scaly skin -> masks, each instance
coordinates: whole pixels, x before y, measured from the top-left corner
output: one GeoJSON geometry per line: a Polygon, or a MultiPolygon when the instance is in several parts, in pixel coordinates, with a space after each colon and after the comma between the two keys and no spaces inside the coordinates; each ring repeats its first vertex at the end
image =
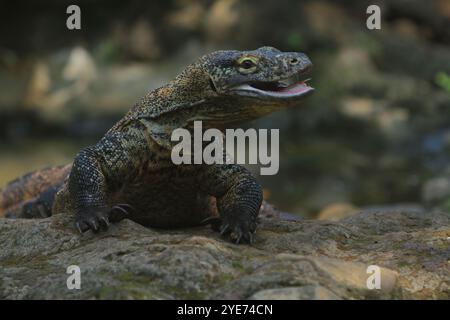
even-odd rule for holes
{"type": "Polygon", "coordinates": [[[297,76],[309,70],[311,63],[303,53],[284,53],[272,47],[264,47],[253,51],[218,51],[205,56],[186,68],[180,75],[166,85],[149,93],[136,104],[97,144],[81,150],[76,157],[70,171],[70,165],[55,170],[57,177],[31,187],[29,176],[26,183],[16,183],[13,189],[10,184],[3,193],[2,208],[11,217],[40,217],[62,212],[74,211],[75,215],[75,226],[82,232],[90,229],[96,232],[107,228],[110,223],[126,217],[146,226],[168,228],[192,226],[210,223],[223,234],[227,234],[236,242],[250,242],[257,226],[257,218],[262,199],[261,184],[243,167],[235,164],[195,165],[174,165],[171,160],[171,132],[178,127],[192,130],[193,121],[201,120],[204,128],[231,128],[244,121],[255,119],[295,104],[313,89],[302,83],[302,90],[280,89],[288,79],[289,88],[299,84],[297,76]],[[25,198],[26,190],[35,188],[30,196],[25,198]],[[6,194],[16,194],[7,198],[6,194]]]}

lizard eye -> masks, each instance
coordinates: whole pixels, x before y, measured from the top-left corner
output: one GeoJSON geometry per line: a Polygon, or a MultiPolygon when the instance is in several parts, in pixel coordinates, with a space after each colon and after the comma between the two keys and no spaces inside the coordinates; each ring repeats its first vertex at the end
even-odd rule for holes
{"type": "Polygon", "coordinates": [[[241,67],[245,69],[249,69],[253,67],[254,65],[253,61],[249,60],[251,59],[247,59],[241,62],[241,67]]]}
{"type": "Polygon", "coordinates": [[[257,60],[255,57],[243,57],[238,60],[239,73],[240,72],[244,74],[249,74],[255,72],[257,69],[257,64],[256,66],[257,60]]]}

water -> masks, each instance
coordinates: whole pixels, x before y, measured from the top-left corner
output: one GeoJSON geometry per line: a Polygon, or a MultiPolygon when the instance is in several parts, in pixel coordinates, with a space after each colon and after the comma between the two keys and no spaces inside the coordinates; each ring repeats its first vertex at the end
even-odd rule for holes
{"type": "Polygon", "coordinates": [[[49,166],[53,166],[70,163],[76,154],[82,147],[90,144],[90,141],[77,141],[72,139],[62,138],[56,138],[36,139],[31,138],[12,143],[0,143],[0,189],[10,181],[28,172],[44,168],[49,166]]]}

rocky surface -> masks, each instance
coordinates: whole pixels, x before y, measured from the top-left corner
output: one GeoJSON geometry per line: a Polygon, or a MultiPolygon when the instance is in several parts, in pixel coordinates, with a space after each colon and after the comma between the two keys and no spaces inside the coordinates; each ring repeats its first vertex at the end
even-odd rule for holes
{"type": "Polygon", "coordinates": [[[258,299],[436,299],[450,299],[450,215],[442,212],[425,212],[390,209],[364,211],[336,222],[313,220],[289,221],[263,220],[253,245],[233,245],[205,227],[170,231],[148,229],[126,219],[103,233],[79,235],[70,226],[71,217],[63,214],[41,220],[12,220],[0,219],[0,299],[80,299],[177,299],[181,298],[258,299]],[[78,265],[81,269],[81,290],[68,290],[66,268],[71,265],[78,265]],[[370,275],[366,272],[369,265],[381,266],[381,289],[368,290],[366,282],[370,275]]]}

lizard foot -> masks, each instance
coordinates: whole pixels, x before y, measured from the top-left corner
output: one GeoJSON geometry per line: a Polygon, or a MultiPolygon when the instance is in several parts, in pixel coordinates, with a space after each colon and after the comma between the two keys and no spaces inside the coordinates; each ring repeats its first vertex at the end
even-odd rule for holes
{"type": "Polygon", "coordinates": [[[99,209],[96,208],[87,210],[78,212],[75,218],[75,226],[81,234],[91,229],[93,232],[97,232],[101,230],[106,230],[110,224],[108,215],[108,211],[105,209],[99,209]]]}
{"type": "Polygon", "coordinates": [[[109,209],[101,209],[95,208],[79,212],[76,216],[75,221],[75,226],[81,234],[89,230],[96,232],[102,230],[107,230],[109,226],[110,222],[117,222],[125,218],[130,214],[130,210],[134,210],[133,206],[126,204],[118,204],[109,209]]]}
{"type": "Polygon", "coordinates": [[[253,244],[253,237],[256,230],[256,222],[247,221],[243,219],[236,219],[228,217],[221,218],[217,217],[210,217],[203,220],[202,223],[204,225],[211,225],[211,227],[214,231],[219,232],[221,236],[228,236],[233,242],[237,244],[244,243],[253,244]]]}

